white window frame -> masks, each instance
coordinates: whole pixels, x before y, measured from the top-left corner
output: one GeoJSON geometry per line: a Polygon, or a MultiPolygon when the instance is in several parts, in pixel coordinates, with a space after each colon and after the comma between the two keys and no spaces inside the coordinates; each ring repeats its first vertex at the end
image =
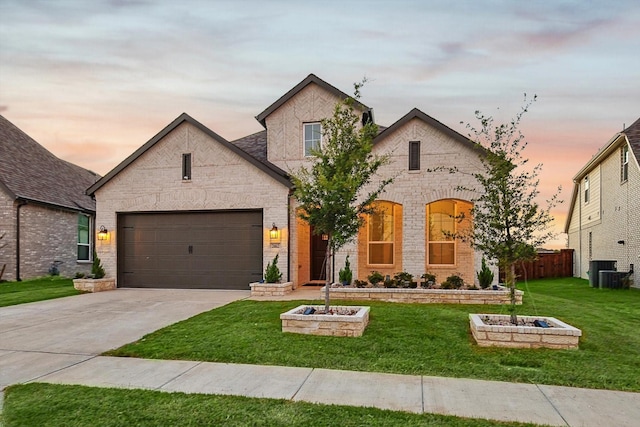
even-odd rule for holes
{"type": "Polygon", "coordinates": [[[584,203],[587,204],[589,203],[590,197],[590,186],[589,177],[588,175],[584,177],[584,203]]]}
{"type": "Polygon", "coordinates": [[[625,144],[621,149],[621,183],[624,183],[628,181],[628,177],[629,155],[629,149],[628,145],[625,144]]]}
{"type": "Polygon", "coordinates": [[[92,262],[92,255],[93,227],[93,220],[91,215],[79,213],[78,215],[77,234],[77,241],[76,257],[77,261],[81,263],[86,262],[92,262]],[[87,231],[88,239],[88,243],[80,243],[80,226],[79,219],[81,216],[88,217],[88,227],[87,231]],[[80,246],[88,248],[88,255],[87,259],[81,259],[79,250],[80,246]]]}
{"type": "Polygon", "coordinates": [[[395,244],[396,212],[394,203],[390,202],[376,202],[382,204],[389,204],[392,219],[391,224],[391,237],[390,241],[386,240],[378,241],[370,240],[372,219],[370,214],[367,223],[367,266],[382,266],[387,267],[395,265],[395,244]],[[371,244],[391,244],[391,254],[392,258],[390,264],[371,263],[370,254],[370,250],[371,244]]]}
{"type": "Polygon", "coordinates": [[[303,133],[302,137],[303,145],[303,153],[304,157],[313,157],[310,151],[312,147],[307,148],[307,141],[311,142],[313,144],[316,140],[318,149],[322,147],[322,127],[321,122],[310,122],[303,124],[303,133]],[[307,134],[307,127],[312,127],[311,133],[314,133],[313,128],[314,126],[318,126],[319,132],[318,138],[314,138],[307,140],[306,136],[307,134]]]}
{"type": "Polygon", "coordinates": [[[427,225],[426,223],[427,233],[427,259],[427,265],[437,267],[449,267],[457,265],[457,239],[449,240],[431,240],[431,235],[430,228],[428,224],[430,217],[431,213],[432,203],[440,202],[449,201],[453,203],[454,211],[454,233],[457,233],[458,227],[458,223],[455,219],[458,215],[458,202],[454,200],[449,200],[446,199],[442,200],[437,200],[431,203],[427,204],[427,210],[426,217],[427,225]],[[434,264],[430,263],[430,243],[449,244],[453,245],[453,263],[449,264],[434,264]]]}

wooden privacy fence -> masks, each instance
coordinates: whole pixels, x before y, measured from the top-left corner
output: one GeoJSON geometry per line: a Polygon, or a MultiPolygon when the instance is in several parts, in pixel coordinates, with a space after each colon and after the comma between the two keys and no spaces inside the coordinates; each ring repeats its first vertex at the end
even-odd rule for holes
{"type": "MultiPolygon", "coordinates": [[[[546,252],[538,253],[536,260],[516,265],[516,274],[519,281],[526,279],[526,280],[545,278],[568,277],[573,277],[573,249],[563,249],[558,252],[546,252]]],[[[505,276],[504,271],[500,270],[500,278],[503,283],[505,276]]]]}

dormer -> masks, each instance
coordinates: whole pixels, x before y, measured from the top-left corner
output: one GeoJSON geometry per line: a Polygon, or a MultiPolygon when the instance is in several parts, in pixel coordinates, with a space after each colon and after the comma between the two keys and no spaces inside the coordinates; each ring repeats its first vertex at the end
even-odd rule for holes
{"type": "MultiPolygon", "coordinates": [[[[350,96],[314,75],[311,74],[262,112],[255,118],[267,129],[267,160],[285,170],[297,169],[304,161],[312,158],[310,150],[314,147],[322,145],[323,134],[321,120],[332,116],[336,104],[350,96]]],[[[371,109],[358,102],[355,106],[362,112],[363,122],[373,121],[373,114],[371,109]]]]}

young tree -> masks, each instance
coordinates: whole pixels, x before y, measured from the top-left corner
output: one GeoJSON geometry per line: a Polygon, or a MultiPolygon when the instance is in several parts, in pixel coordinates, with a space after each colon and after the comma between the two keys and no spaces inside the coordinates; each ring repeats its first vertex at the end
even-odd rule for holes
{"type": "Polygon", "coordinates": [[[515,263],[535,258],[537,248],[554,236],[549,230],[549,226],[553,219],[549,211],[559,203],[558,196],[561,188],[548,200],[546,208],[542,208],[537,204],[539,177],[542,165],[541,163],[527,171],[528,159],[523,157],[523,151],[528,144],[519,129],[521,119],[535,100],[527,101],[525,94],[525,104],[522,109],[510,123],[495,125],[492,117],[488,117],[476,110],[475,114],[481,125],[478,129],[467,123],[474,141],[487,150],[481,158],[484,170],[473,175],[479,184],[479,196],[475,199],[472,211],[473,223],[470,239],[474,246],[487,256],[496,260],[505,273],[506,284],[510,290],[511,300],[511,323],[517,324],[517,317],[515,311],[515,263]]]}
{"type": "Polygon", "coordinates": [[[354,97],[346,99],[336,105],[332,117],[321,121],[323,138],[322,147],[313,151],[315,159],[310,168],[302,167],[291,175],[295,186],[294,195],[299,203],[298,216],[312,226],[315,234],[328,236],[328,242],[325,258],[326,284],[325,303],[325,312],[329,311],[329,294],[331,271],[331,257],[333,253],[355,238],[363,222],[363,215],[373,213],[372,204],[394,178],[381,179],[373,190],[364,196],[360,194],[363,188],[371,182],[381,166],[390,162],[389,155],[372,155],[373,140],[377,134],[377,125],[370,121],[359,127],[360,116],[356,108],[361,88],[365,81],[355,84],[354,97]]]}

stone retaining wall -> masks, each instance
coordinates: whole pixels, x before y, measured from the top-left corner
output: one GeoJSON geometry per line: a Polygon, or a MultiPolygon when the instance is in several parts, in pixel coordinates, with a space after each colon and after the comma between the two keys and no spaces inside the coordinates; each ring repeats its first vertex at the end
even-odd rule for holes
{"type": "Polygon", "coordinates": [[[481,314],[470,314],[470,326],[472,334],[478,345],[485,347],[491,346],[517,348],[540,348],[563,349],[577,349],[582,331],[553,317],[527,316],[517,316],[527,322],[532,322],[537,319],[545,320],[551,327],[545,328],[530,326],[506,326],[488,325],[484,323],[483,318],[496,319],[509,319],[509,315],[481,314]]]}
{"type": "Polygon", "coordinates": [[[257,282],[253,283],[250,283],[251,293],[251,297],[260,296],[283,296],[288,294],[292,292],[293,288],[293,282],[275,283],[262,283],[257,282]]]}
{"type": "MultiPolygon", "coordinates": [[[[433,289],[387,288],[348,288],[337,287],[330,289],[331,298],[346,300],[363,300],[408,303],[431,303],[454,304],[476,304],[480,305],[489,304],[510,304],[510,297],[508,288],[501,287],[497,290],[455,290],[433,289]]],[[[516,304],[522,304],[523,291],[516,290],[516,304]]],[[[325,293],[324,288],[322,288],[322,296],[325,293]]]]}
{"type": "Polygon", "coordinates": [[[282,323],[282,331],[292,333],[316,335],[350,337],[357,337],[362,336],[369,320],[369,307],[350,306],[346,307],[333,307],[339,309],[343,308],[354,309],[360,309],[355,315],[334,315],[316,314],[306,315],[297,313],[308,307],[312,307],[318,310],[323,310],[325,306],[314,306],[302,305],[280,315],[282,323]]]}
{"type": "Polygon", "coordinates": [[[112,290],[116,289],[115,278],[103,278],[99,279],[74,279],[73,281],[75,289],[80,291],[87,292],[98,292],[112,290]]]}

